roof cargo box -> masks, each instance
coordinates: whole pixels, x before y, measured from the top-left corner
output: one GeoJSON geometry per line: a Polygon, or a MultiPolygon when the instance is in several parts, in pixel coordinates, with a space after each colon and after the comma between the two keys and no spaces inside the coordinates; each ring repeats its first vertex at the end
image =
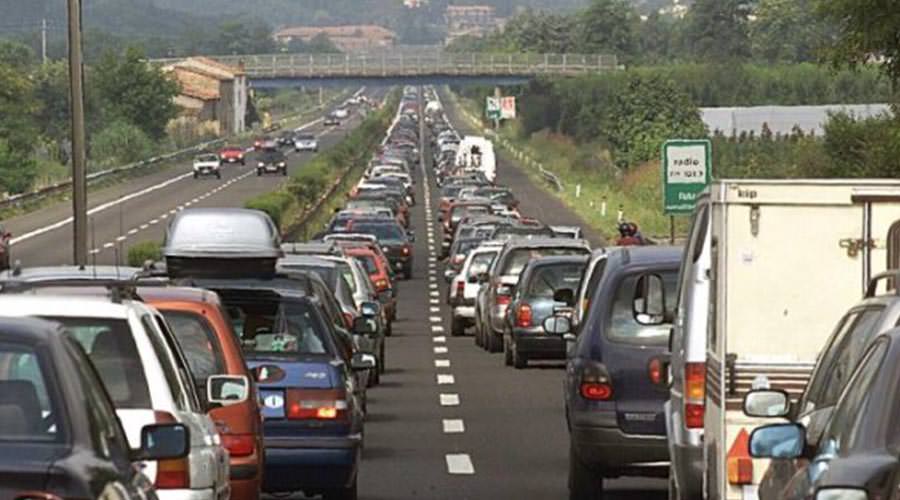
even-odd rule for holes
{"type": "Polygon", "coordinates": [[[260,211],[244,209],[218,208],[185,209],[177,213],[168,227],[163,252],[169,277],[175,278],[196,277],[234,278],[251,277],[265,278],[275,274],[277,260],[283,256],[278,229],[268,215],[260,211]]]}

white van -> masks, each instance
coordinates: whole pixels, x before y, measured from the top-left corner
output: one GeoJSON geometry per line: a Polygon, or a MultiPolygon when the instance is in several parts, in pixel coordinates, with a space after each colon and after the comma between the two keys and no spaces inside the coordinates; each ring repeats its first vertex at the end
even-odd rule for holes
{"type": "Polygon", "coordinates": [[[860,300],[871,277],[884,270],[900,268],[900,182],[871,180],[724,180],[715,182],[698,201],[682,274],[675,333],[672,337],[672,394],[667,410],[670,445],[699,449],[701,453],[676,453],[672,455],[675,478],[701,484],[706,499],[756,499],[757,489],[767,462],[749,457],[748,434],[763,421],[743,415],[742,400],[751,387],[767,386],[787,390],[795,399],[802,393],[817,356],[842,313],[860,300]],[[689,429],[678,427],[689,421],[695,423],[689,429]],[[696,427],[698,414],[702,417],[703,428],[696,427]],[[692,477],[692,470],[703,478],[692,477]]]}
{"type": "Polygon", "coordinates": [[[489,182],[493,183],[496,178],[496,161],[493,143],[489,140],[483,137],[477,136],[465,136],[460,142],[456,156],[456,166],[465,170],[478,171],[482,172],[485,177],[489,182]]]}

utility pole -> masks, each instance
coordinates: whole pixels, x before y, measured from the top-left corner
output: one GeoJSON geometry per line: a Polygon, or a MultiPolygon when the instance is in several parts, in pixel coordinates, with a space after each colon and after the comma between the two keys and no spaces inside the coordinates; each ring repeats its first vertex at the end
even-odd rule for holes
{"type": "Polygon", "coordinates": [[[41,39],[42,57],[42,63],[46,64],[48,60],[47,53],[47,33],[48,27],[46,18],[42,18],[42,29],[41,33],[42,35],[41,39]]]}
{"type": "Polygon", "coordinates": [[[87,211],[85,121],[82,49],[82,19],[81,0],[67,0],[68,8],[68,36],[70,87],[70,104],[72,152],[73,226],[73,247],[74,265],[87,266],[87,211]]]}

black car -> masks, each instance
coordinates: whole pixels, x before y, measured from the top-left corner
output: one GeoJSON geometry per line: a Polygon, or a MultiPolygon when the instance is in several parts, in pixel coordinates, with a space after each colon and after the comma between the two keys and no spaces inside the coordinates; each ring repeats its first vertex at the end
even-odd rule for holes
{"type": "Polygon", "coordinates": [[[116,492],[116,498],[129,499],[157,498],[150,482],[133,463],[137,461],[179,458],[187,455],[190,441],[187,428],[180,424],[153,425],[142,428],[142,450],[130,451],[125,433],[118,420],[112,403],[90,360],[77,341],[58,324],[36,319],[4,319],[0,323],[0,409],[0,499],[112,498],[111,492],[116,492]]]}
{"type": "Polygon", "coordinates": [[[414,234],[406,232],[396,221],[385,219],[366,219],[362,220],[353,220],[348,226],[348,231],[352,233],[374,235],[394,270],[402,273],[405,279],[410,280],[413,274],[413,249],[412,244],[414,240],[414,234]]]}
{"type": "Polygon", "coordinates": [[[266,150],[261,155],[258,161],[256,171],[258,177],[266,173],[279,173],[285,177],[287,174],[287,160],[285,155],[283,152],[276,150],[266,150]]]}
{"type": "MultiPolygon", "coordinates": [[[[778,497],[785,499],[846,499],[855,500],[896,498],[898,477],[900,473],[900,444],[896,430],[900,412],[900,393],[897,388],[900,377],[900,329],[896,328],[877,337],[863,355],[843,390],[815,451],[807,447],[807,429],[799,423],[780,423],[756,428],[750,437],[750,455],[756,458],[789,459],[805,459],[802,467],[778,497]]],[[[758,390],[749,392],[744,401],[744,413],[758,417],[774,417],[786,415],[790,406],[787,392],[776,390],[758,390]]]]}

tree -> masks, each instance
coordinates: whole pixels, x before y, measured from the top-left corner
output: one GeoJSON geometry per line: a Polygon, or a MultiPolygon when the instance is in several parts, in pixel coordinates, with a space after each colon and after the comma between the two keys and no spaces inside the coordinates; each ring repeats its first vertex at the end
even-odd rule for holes
{"type": "Polygon", "coordinates": [[[273,37],[271,27],[262,21],[228,21],[220,25],[217,37],[211,42],[210,51],[219,54],[231,55],[256,54],[265,54],[275,52],[277,48],[273,37]]]}
{"type": "Polygon", "coordinates": [[[33,86],[28,77],[17,68],[0,63],[0,126],[0,190],[15,193],[23,191],[28,188],[35,175],[35,162],[32,154],[35,144],[36,129],[33,117],[39,108],[34,98],[33,86]]]}
{"type": "Polygon", "coordinates": [[[900,81],[900,37],[897,30],[900,25],[900,11],[894,2],[879,0],[816,0],[817,13],[827,22],[834,26],[836,32],[827,47],[827,55],[833,64],[854,66],[879,61],[882,65],[884,71],[895,83],[900,81]]]}
{"type": "Polygon", "coordinates": [[[639,25],[637,33],[637,55],[643,62],[656,63],[661,62],[675,52],[676,48],[675,29],[674,20],[660,15],[658,11],[652,11],[639,25]]]}
{"type": "Polygon", "coordinates": [[[750,55],[750,48],[748,32],[748,19],[750,8],[747,0],[696,0],[688,12],[685,40],[695,58],[716,62],[721,62],[747,59],[750,55]]]}
{"type": "Polygon", "coordinates": [[[639,19],[635,11],[626,0],[594,0],[588,8],[577,16],[579,25],[577,31],[577,50],[583,53],[593,53],[612,52],[620,56],[630,55],[634,52],[635,32],[639,19]]]}
{"type": "Polygon", "coordinates": [[[0,40],[0,64],[7,65],[22,70],[27,68],[36,62],[36,58],[32,49],[28,46],[19,42],[10,40],[0,40]]]}
{"type": "Polygon", "coordinates": [[[159,140],[165,136],[165,128],[168,122],[177,116],[177,107],[173,100],[179,91],[177,84],[162,73],[159,69],[147,64],[142,53],[138,49],[128,48],[122,57],[110,53],[98,64],[94,73],[94,82],[101,104],[101,110],[105,123],[121,119],[138,127],[152,139],[159,140]]]}
{"type": "Polygon", "coordinates": [[[750,23],[749,32],[753,57],[770,62],[799,62],[814,61],[817,49],[825,42],[825,27],[823,22],[816,18],[809,0],[761,0],[754,12],[756,19],[750,23]]]}

